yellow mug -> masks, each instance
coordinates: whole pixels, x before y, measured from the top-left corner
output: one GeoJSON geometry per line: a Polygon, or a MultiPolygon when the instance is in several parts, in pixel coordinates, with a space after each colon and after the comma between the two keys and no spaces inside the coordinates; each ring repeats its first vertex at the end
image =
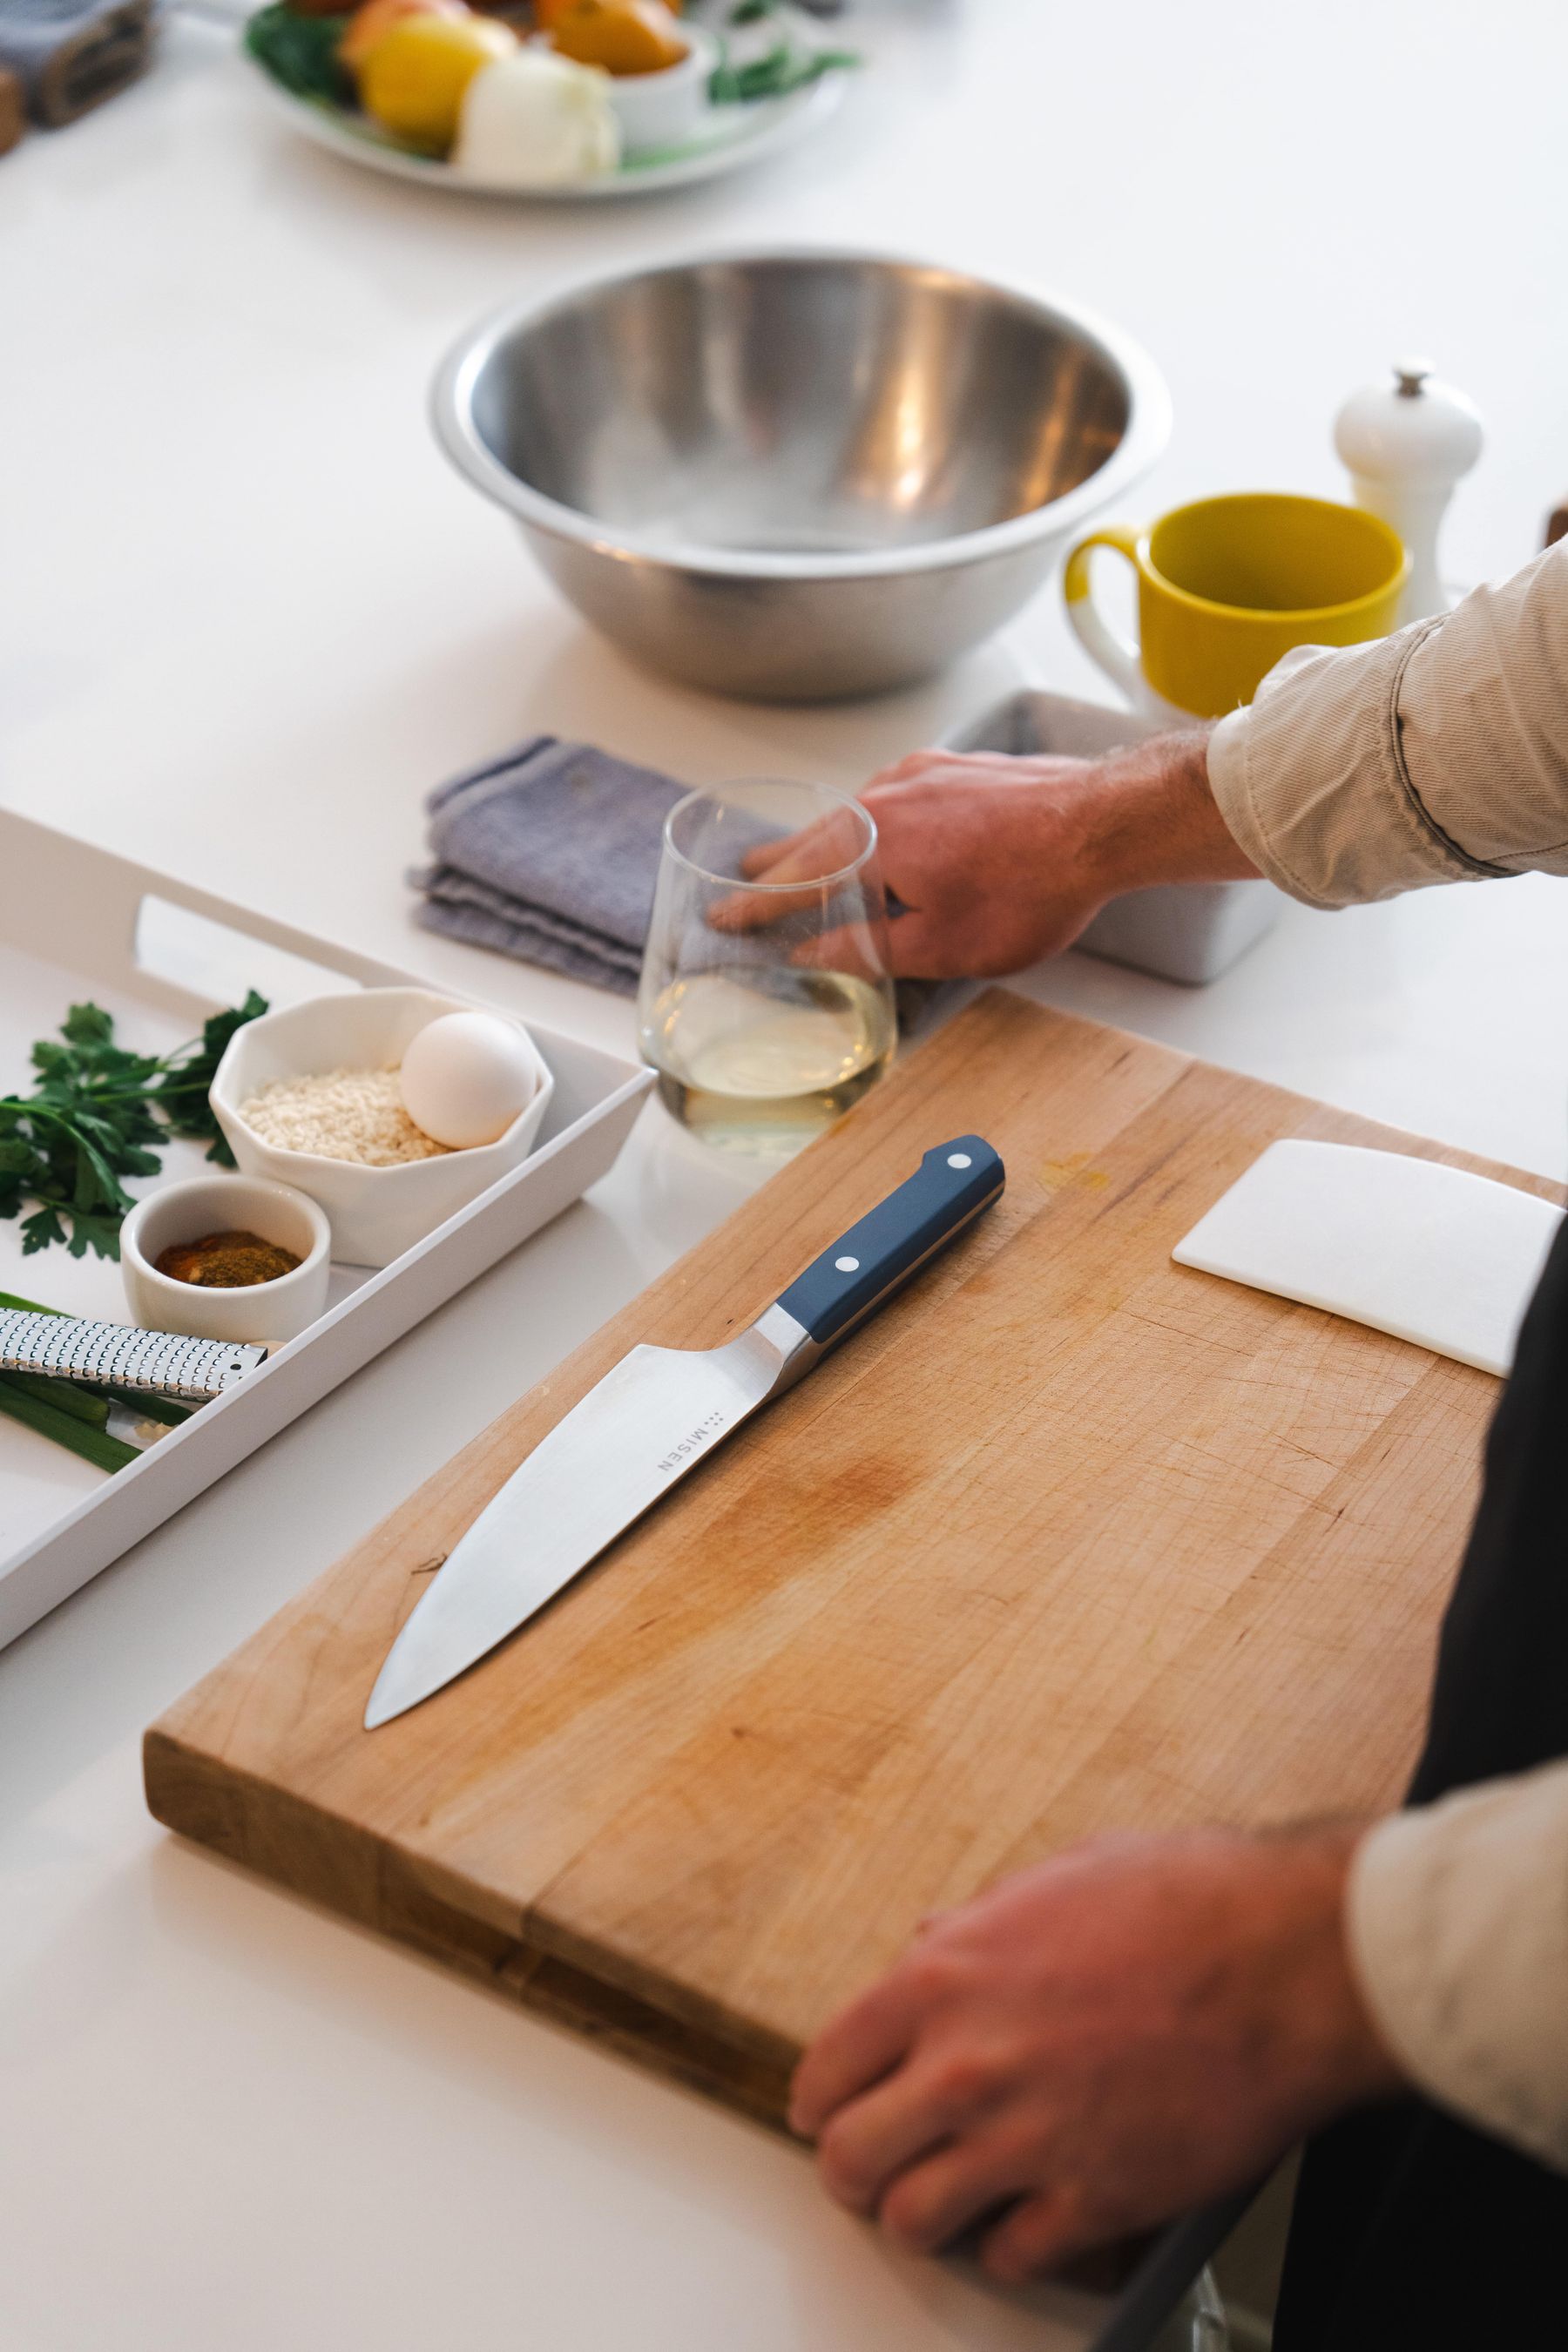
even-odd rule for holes
{"type": "Polygon", "coordinates": [[[1154,714],[1216,718],[1251,699],[1263,677],[1286,653],[1303,644],[1342,646],[1379,637],[1392,629],[1411,564],[1402,542],[1387,523],[1362,509],[1314,498],[1278,493],[1240,493],[1206,499],[1173,509],[1143,533],[1115,526],[1094,531],[1072,549],[1063,576],[1068,617],[1089,655],[1134,704],[1154,714]],[[1100,546],[1116,550],[1133,565],[1138,580],[1139,646],[1129,645],[1109,627],[1091,598],[1090,551],[1100,546]]]}

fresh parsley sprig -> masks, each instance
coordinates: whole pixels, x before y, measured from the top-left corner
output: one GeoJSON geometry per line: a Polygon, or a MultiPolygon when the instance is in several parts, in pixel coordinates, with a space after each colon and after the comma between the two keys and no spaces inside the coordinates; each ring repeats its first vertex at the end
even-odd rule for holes
{"type": "Polygon", "coordinates": [[[163,1164],[156,1147],[177,1136],[209,1140],[208,1160],[231,1167],[234,1161],[209,1107],[208,1090],[219,1059],[235,1030],[268,1009],[266,1001],[251,990],[243,1005],[211,1016],[198,1039],[164,1057],[136,1055],[115,1042],[113,1017],[91,1003],[72,1006],[57,1036],[37,1043],[30,1056],[39,1081],[30,1095],[0,1097],[0,1217],[20,1216],[25,1202],[36,1204],[21,1223],[25,1256],[59,1242],[73,1255],[119,1258],[119,1225],[133,1202],[121,1179],[157,1174],[163,1164]]]}

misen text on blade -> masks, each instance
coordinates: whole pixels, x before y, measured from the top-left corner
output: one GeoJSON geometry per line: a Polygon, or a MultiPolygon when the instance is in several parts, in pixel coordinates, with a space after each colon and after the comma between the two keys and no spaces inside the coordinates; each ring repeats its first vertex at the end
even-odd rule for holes
{"type": "Polygon", "coordinates": [[[709,1442],[725,1424],[727,1417],[723,1412],[715,1412],[705,1418],[666,1455],[656,1465],[659,1474],[666,1474],[680,1466],[709,1442]]]}

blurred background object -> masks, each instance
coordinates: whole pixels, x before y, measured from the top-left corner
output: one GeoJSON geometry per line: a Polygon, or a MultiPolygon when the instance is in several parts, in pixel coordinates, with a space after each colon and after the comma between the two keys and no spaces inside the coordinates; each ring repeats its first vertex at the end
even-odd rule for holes
{"type": "MultiPolygon", "coordinates": [[[[75,120],[137,79],[150,62],[154,22],[153,0],[5,0],[0,8],[0,66],[18,80],[28,113],[44,127],[58,128],[75,120]]],[[[0,148],[8,142],[0,123],[0,148]]]]}
{"type": "MultiPolygon", "coordinates": [[[[790,0],[713,0],[711,25],[659,0],[525,0],[477,12],[461,0],[365,0],[351,12],[320,13],[323,0],[270,0],[245,19],[242,49],[298,130],[316,143],[394,177],[527,200],[642,196],[752,164],[832,115],[860,55],[827,44],[790,0]]],[[[208,11],[221,0],[186,0],[208,11]]]]}
{"type": "Polygon", "coordinates": [[[22,83],[15,73],[0,68],[0,154],[6,152],[21,139],[26,128],[26,110],[22,83]]]}

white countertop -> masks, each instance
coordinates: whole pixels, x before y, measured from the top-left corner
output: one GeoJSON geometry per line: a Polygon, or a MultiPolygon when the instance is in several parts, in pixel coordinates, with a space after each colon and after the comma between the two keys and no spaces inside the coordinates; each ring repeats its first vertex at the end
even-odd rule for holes
{"type": "MultiPolygon", "coordinates": [[[[875,0],[846,26],[878,59],[833,124],[787,159],[708,188],[633,206],[531,208],[448,198],[362,173],[304,145],[257,100],[217,31],[177,20],[153,79],[84,122],[0,161],[0,800],[256,905],[625,1050],[627,1006],[416,933],[399,877],[419,850],[421,794],[461,764],[541,727],[585,734],[693,779],[769,769],[850,782],[1024,682],[1096,692],[1047,590],[1000,640],[926,689],[855,709],[802,712],[726,706],[640,676],[581,625],[433,448],[422,407],[434,361],[471,316],[531,283],[700,241],[841,236],[1029,278],[1106,310],[1146,342],[1170,377],[1178,418],[1172,450],[1130,514],[1224,486],[1340,490],[1328,421],[1350,386],[1416,347],[1479,400],[1490,444],[1450,518],[1447,570],[1471,579],[1524,561],[1568,478],[1560,362],[1568,23],[1550,0],[1499,0],[1479,55],[1468,18],[1424,0],[1324,0],[1310,18],[1238,0],[1063,9],[1035,0],[875,0]]],[[[614,1175],[584,1202],[0,1657],[0,2352],[414,2352],[464,2337],[605,2352],[999,2352],[1084,2344],[1085,2312],[1059,2295],[1030,2313],[936,2265],[899,2260],[822,2202],[797,2152],[162,1835],[141,1808],[136,1738],[153,1715],[731,1205],[747,1178],[705,1155],[652,1108],[614,1175]]],[[[1031,992],[1384,1118],[1554,1174],[1566,1160],[1568,939],[1558,883],[1533,880],[1447,890],[1333,919],[1299,909],[1216,986],[1192,993],[1073,955],[1026,982],[1031,992]]]]}

